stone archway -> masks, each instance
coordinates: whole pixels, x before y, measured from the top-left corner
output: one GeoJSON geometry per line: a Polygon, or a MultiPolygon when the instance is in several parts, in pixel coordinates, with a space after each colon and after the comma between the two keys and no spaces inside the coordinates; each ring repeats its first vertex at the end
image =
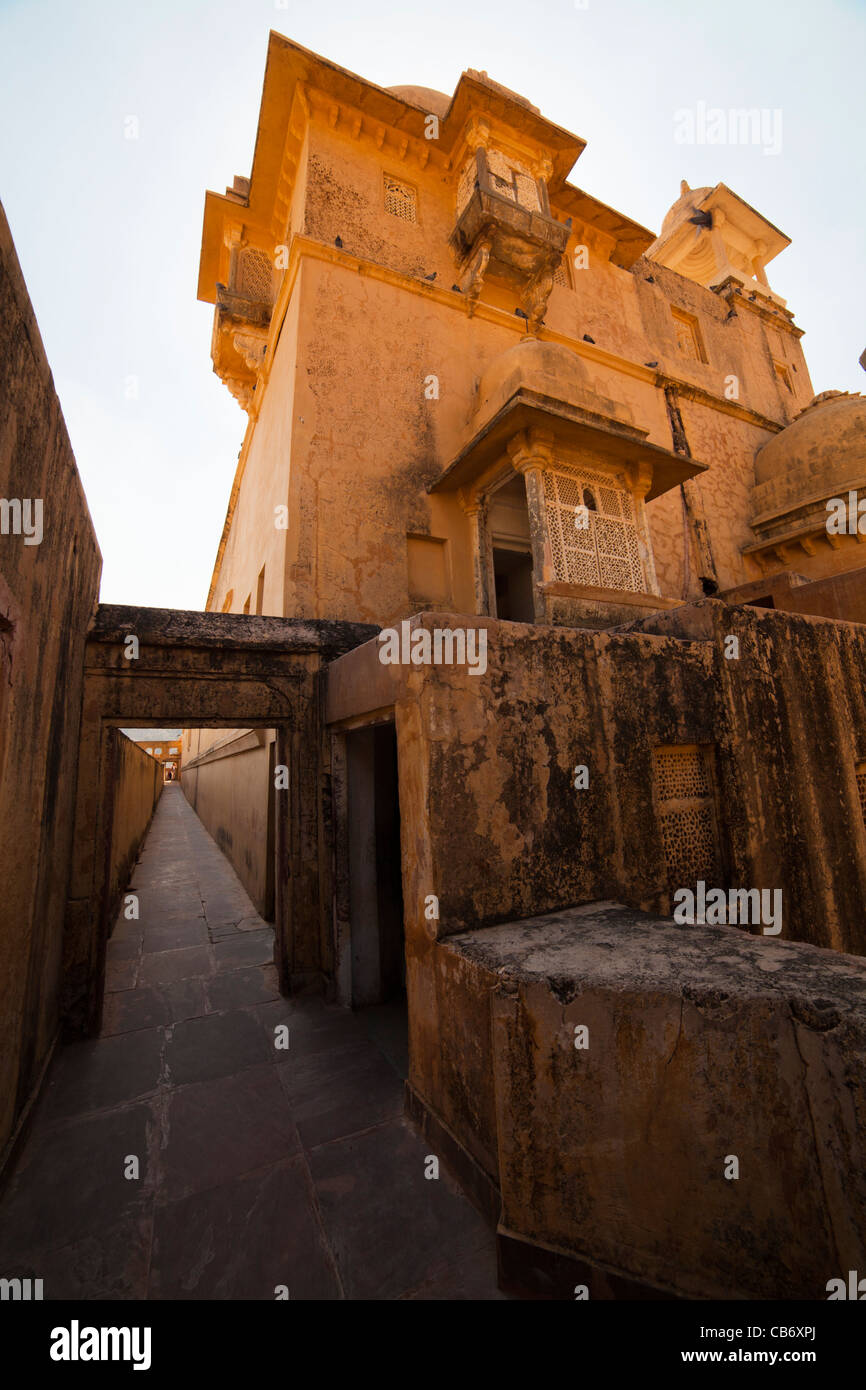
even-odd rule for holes
{"type": "Polygon", "coordinates": [[[113,774],[109,730],[131,725],[276,729],[276,761],[289,769],[287,790],[276,794],[276,960],[281,990],[288,992],[299,983],[328,977],[333,968],[330,923],[330,815],[326,748],[322,736],[319,676],[322,666],[376,634],[378,628],[362,624],[99,605],[87,636],[71,877],[65,924],[62,1014],[67,1029],[88,1036],[98,1031],[102,1010],[106,945],[112,909],[108,884],[112,812],[113,774]]]}

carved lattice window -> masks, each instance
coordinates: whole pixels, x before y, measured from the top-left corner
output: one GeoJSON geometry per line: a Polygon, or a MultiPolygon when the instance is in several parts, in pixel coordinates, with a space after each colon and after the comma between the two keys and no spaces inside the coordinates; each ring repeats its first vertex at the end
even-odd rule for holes
{"type": "Polygon", "coordinates": [[[506,158],[501,152],[494,150],[487,150],[487,161],[492,191],[510,199],[531,211],[541,211],[537,182],[529,170],[514,160],[506,158]]]}
{"type": "Polygon", "coordinates": [[[711,775],[708,760],[708,750],[695,745],[657,748],[653,751],[655,794],[670,889],[692,888],[701,880],[709,887],[721,887],[720,864],[711,775]]]}
{"type": "Polygon", "coordinates": [[[238,257],[236,280],[236,288],[238,293],[257,303],[271,304],[273,297],[273,268],[270,258],[265,251],[247,246],[241,250],[238,257]]]}
{"type": "Polygon", "coordinates": [[[564,288],[571,289],[571,284],[568,269],[564,259],[557,267],[554,273],[554,285],[564,288]]]}
{"type": "Polygon", "coordinates": [[[384,175],[384,207],[386,212],[403,220],[414,223],[417,219],[416,200],[416,190],[411,186],[386,175],[384,175]]]}
{"type": "Polygon", "coordinates": [[[584,469],[569,471],[544,469],[544,494],[555,576],[558,581],[644,593],[644,579],[637,534],[634,505],[631,494],[608,475],[584,469]]]}

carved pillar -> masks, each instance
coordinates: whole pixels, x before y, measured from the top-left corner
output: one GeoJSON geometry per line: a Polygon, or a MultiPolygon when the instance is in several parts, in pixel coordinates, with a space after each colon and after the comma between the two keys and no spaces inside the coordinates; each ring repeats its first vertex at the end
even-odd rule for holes
{"type": "Polygon", "coordinates": [[[653,470],[650,464],[645,461],[632,465],[629,471],[629,477],[632,487],[638,544],[641,557],[646,592],[661,595],[656,573],[650,532],[646,512],[645,498],[652,484],[653,470]]]}
{"type": "Polygon", "coordinates": [[[555,576],[547,520],[542,471],[551,466],[553,455],[553,435],[540,430],[531,430],[517,435],[508,445],[508,452],[516,471],[523,474],[526,490],[530,536],[533,564],[533,602],[536,623],[544,624],[548,622],[546,595],[542,586],[554,580],[555,576]]]}
{"type": "Polygon", "coordinates": [[[475,610],[478,615],[493,615],[494,608],[491,601],[495,591],[491,570],[491,560],[487,521],[488,498],[482,498],[473,493],[467,494],[461,491],[460,498],[461,506],[469,521],[473,560],[473,569],[475,604],[475,610]]]}

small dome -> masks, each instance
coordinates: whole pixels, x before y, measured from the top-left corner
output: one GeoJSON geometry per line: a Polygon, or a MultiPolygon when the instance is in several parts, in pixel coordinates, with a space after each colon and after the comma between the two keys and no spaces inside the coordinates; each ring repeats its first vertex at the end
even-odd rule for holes
{"type": "Polygon", "coordinates": [[[795,420],[760,449],[755,460],[756,485],[797,473],[809,483],[826,490],[828,495],[857,475],[866,476],[866,398],[859,394],[828,391],[816,396],[795,420]]]}
{"type": "Polygon", "coordinates": [[[404,101],[440,118],[444,117],[450,104],[451,98],[445,94],[436,90],[421,86],[409,85],[400,85],[387,88],[389,92],[404,101]]]}
{"type": "Polygon", "coordinates": [[[625,423],[631,423],[631,412],[598,395],[583,359],[563,345],[526,336],[490,363],[482,374],[476,398],[475,420],[477,426],[492,418],[518,390],[523,389],[554,400],[620,419],[625,423]]]}
{"type": "Polygon", "coordinates": [[[692,190],[684,179],[681,183],[681,194],[679,198],[671,207],[665,216],[662,225],[660,235],[647,252],[647,256],[651,257],[654,248],[667,239],[678,225],[693,215],[702,201],[713,190],[709,185],[692,190]]]}

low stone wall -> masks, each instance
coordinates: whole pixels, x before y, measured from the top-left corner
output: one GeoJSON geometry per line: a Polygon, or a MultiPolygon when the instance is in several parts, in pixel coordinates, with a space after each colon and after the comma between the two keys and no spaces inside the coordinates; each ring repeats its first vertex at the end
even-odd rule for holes
{"type": "Polygon", "coordinates": [[[693,1298],[826,1299],[828,1281],[866,1266],[866,962],[809,945],[751,936],[737,928],[681,927],[611,903],[596,905],[452,937],[436,948],[443,982],[456,991],[450,1012],[440,1011],[442,1090],[449,1113],[441,1117],[473,1157],[495,1173],[502,1194],[501,1236],[526,1245],[523,1267],[550,1296],[574,1299],[575,1281],[588,1282],[590,1297],[611,1297],[615,1287],[693,1298]]]}
{"type": "Polygon", "coordinates": [[[119,730],[114,730],[115,742],[113,753],[116,775],[114,780],[109,899],[111,906],[111,923],[129,880],[163,787],[163,770],[159,762],[119,730]]]}
{"type": "Polygon", "coordinates": [[[769,598],[771,607],[789,612],[830,618],[862,624],[866,623],[866,567],[861,566],[822,579],[811,581],[798,573],[788,571],[740,586],[723,595],[726,602],[760,604],[762,599],[769,598]]]}

